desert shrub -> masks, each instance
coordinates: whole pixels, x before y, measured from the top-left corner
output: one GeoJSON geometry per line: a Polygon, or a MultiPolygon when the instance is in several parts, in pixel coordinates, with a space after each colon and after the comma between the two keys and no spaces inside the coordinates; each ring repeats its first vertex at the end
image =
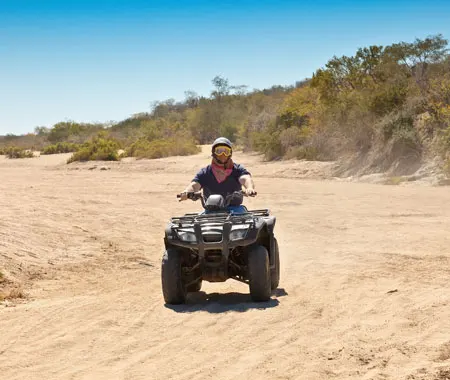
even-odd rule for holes
{"type": "Polygon", "coordinates": [[[385,142],[391,139],[395,135],[399,136],[404,135],[406,131],[410,131],[414,129],[414,119],[412,115],[398,112],[387,115],[380,123],[381,130],[383,139],[385,142]]]}
{"type": "Polygon", "coordinates": [[[450,124],[449,126],[441,131],[439,138],[439,142],[441,154],[444,157],[450,156],[450,124]]]}
{"type": "Polygon", "coordinates": [[[271,131],[270,129],[266,131],[255,132],[250,135],[251,145],[258,151],[262,152],[266,160],[271,160],[278,159],[282,158],[283,154],[283,147],[280,141],[280,133],[276,131],[271,131]]]}
{"type": "Polygon", "coordinates": [[[408,94],[408,90],[407,85],[403,83],[393,85],[385,86],[372,93],[370,101],[370,111],[376,114],[381,116],[393,111],[398,108],[402,106],[405,102],[407,98],[408,94]]]}
{"type": "Polygon", "coordinates": [[[447,158],[444,162],[443,167],[443,171],[444,175],[448,178],[450,178],[450,158],[447,158]]]}
{"type": "Polygon", "coordinates": [[[18,298],[25,298],[26,296],[24,292],[21,287],[14,286],[6,277],[0,270],[0,302],[6,300],[10,300],[18,298]]]}
{"type": "Polygon", "coordinates": [[[17,299],[18,298],[26,298],[26,296],[24,292],[21,288],[14,288],[4,291],[0,291],[0,301],[17,299]]]}
{"type": "Polygon", "coordinates": [[[450,125],[444,129],[439,131],[434,147],[435,149],[434,151],[441,161],[441,165],[443,173],[447,178],[450,178],[450,125]]]}
{"type": "Polygon", "coordinates": [[[393,113],[384,117],[379,124],[379,144],[389,146],[390,158],[393,160],[397,158],[404,158],[417,159],[421,156],[423,148],[417,129],[415,127],[415,116],[411,114],[411,110],[402,111],[393,113]]]}
{"type": "Polygon", "coordinates": [[[195,154],[199,152],[200,148],[195,144],[194,140],[186,138],[174,137],[172,138],[162,139],[158,139],[150,141],[144,138],[140,139],[127,148],[125,152],[126,156],[132,157],[153,159],[171,156],[185,156],[195,154]]]}
{"type": "Polygon", "coordinates": [[[81,145],[80,149],[73,154],[68,160],[67,163],[70,163],[76,161],[119,161],[118,151],[120,144],[116,140],[109,137],[104,132],[100,132],[100,133],[89,141],[81,145]]]}
{"type": "Polygon", "coordinates": [[[29,150],[22,149],[18,147],[7,147],[3,149],[3,153],[5,154],[7,158],[13,159],[22,158],[33,158],[34,156],[33,152],[29,150]]]}
{"type": "Polygon", "coordinates": [[[87,141],[89,137],[93,136],[104,128],[104,125],[100,124],[80,123],[73,121],[64,121],[56,124],[49,130],[47,134],[47,138],[51,143],[64,142],[74,142],[81,143],[87,141]]]}
{"type": "Polygon", "coordinates": [[[320,156],[318,149],[316,147],[309,145],[303,145],[301,146],[294,146],[289,148],[285,155],[286,160],[287,159],[295,159],[314,160],[318,160],[320,156]]]}
{"type": "Polygon", "coordinates": [[[58,142],[58,143],[45,147],[41,153],[41,154],[46,155],[53,154],[66,153],[75,152],[79,150],[80,146],[79,144],[63,142],[58,142]]]}
{"type": "Polygon", "coordinates": [[[422,153],[423,148],[418,138],[417,134],[415,130],[400,129],[395,132],[392,138],[392,152],[394,156],[400,158],[419,159],[422,153]]]}
{"type": "Polygon", "coordinates": [[[296,127],[291,127],[284,130],[280,133],[279,137],[280,143],[282,147],[284,152],[286,152],[292,147],[298,146],[303,144],[308,135],[309,131],[306,126],[302,128],[296,127]]]}

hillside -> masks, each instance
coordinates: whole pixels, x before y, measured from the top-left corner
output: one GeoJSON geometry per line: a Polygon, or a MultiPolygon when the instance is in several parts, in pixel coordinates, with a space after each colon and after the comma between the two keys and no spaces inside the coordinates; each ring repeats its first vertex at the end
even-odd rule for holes
{"type": "Polygon", "coordinates": [[[450,175],[450,57],[448,53],[448,42],[441,34],[407,42],[401,42],[386,46],[375,45],[358,49],[353,56],[333,57],[310,78],[287,87],[277,86],[262,90],[250,90],[244,85],[233,85],[225,78],[217,76],[212,80],[213,90],[208,98],[187,90],[185,100],[178,102],[171,99],[155,103],[150,112],[144,112],[110,125],[78,123],[74,121],[61,122],[51,127],[37,127],[34,132],[24,136],[11,135],[0,137],[0,149],[15,146],[25,149],[39,150],[46,154],[82,151],[72,160],[117,160],[122,157],[155,158],[177,155],[190,155],[198,152],[197,144],[207,144],[220,135],[225,135],[246,151],[262,152],[266,160],[295,159],[318,161],[337,161],[340,165],[337,176],[361,175],[385,172],[393,176],[411,175],[424,167],[450,175]],[[116,149],[123,149],[124,153],[120,158],[116,149]]]}

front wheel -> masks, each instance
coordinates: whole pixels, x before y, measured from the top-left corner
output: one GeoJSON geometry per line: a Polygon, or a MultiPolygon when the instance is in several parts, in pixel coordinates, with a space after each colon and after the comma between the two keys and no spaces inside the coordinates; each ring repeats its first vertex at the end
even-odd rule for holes
{"type": "Polygon", "coordinates": [[[181,304],[185,302],[186,298],[186,291],[182,277],[182,258],[180,252],[172,248],[168,248],[164,253],[162,260],[161,275],[163,297],[167,304],[181,304]]]}
{"type": "Polygon", "coordinates": [[[199,292],[201,290],[202,284],[202,280],[200,280],[188,286],[187,287],[187,291],[190,292],[199,292]]]}
{"type": "Polygon", "coordinates": [[[264,246],[254,246],[248,253],[248,259],[249,281],[250,293],[252,300],[258,302],[270,300],[271,292],[270,265],[268,251],[264,246]]]}

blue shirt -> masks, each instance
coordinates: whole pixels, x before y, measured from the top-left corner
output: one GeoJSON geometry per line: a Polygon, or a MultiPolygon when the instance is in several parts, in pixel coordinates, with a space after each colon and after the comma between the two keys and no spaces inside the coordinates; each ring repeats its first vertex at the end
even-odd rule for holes
{"type": "Polygon", "coordinates": [[[216,179],[213,173],[211,165],[206,166],[199,171],[194,178],[193,181],[198,183],[202,186],[205,199],[206,199],[212,194],[221,194],[224,198],[235,191],[241,191],[241,185],[238,179],[243,175],[251,175],[242,165],[234,163],[233,167],[232,172],[223,182],[219,183],[216,179]]]}

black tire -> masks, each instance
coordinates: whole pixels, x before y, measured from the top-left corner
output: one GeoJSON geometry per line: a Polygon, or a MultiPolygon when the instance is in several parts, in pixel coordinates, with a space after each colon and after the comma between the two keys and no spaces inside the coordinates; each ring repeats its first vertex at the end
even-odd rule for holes
{"type": "Polygon", "coordinates": [[[254,246],[248,253],[248,260],[249,280],[250,294],[253,301],[260,302],[267,301],[270,299],[271,293],[270,267],[268,251],[264,246],[254,246]]]}
{"type": "Polygon", "coordinates": [[[161,274],[162,286],[162,290],[164,299],[167,304],[181,304],[185,302],[186,298],[186,290],[182,278],[182,258],[180,254],[176,249],[168,248],[164,253],[162,260],[161,274]]]}
{"type": "Polygon", "coordinates": [[[276,238],[274,238],[274,247],[275,249],[273,253],[274,255],[274,261],[275,267],[271,269],[271,290],[273,290],[277,289],[279,284],[280,278],[280,263],[279,250],[278,243],[276,238]]]}
{"type": "Polygon", "coordinates": [[[201,280],[196,283],[192,284],[187,287],[187,292],[199,292],[201,290],[202,284],[202,280],[201,280]]]}

